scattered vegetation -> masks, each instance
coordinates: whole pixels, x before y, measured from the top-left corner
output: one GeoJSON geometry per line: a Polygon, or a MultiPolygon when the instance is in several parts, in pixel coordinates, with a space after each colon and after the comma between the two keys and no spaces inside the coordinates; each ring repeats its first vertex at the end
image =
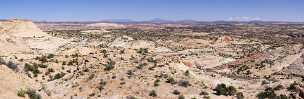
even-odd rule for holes
{"type": "Polygon", "coordinates": [[[28,89],[26,93],[27,93],[30,99],[42,99],[40,94],[38,94],[35,90],[31,89],[28,89]]]}
{"type": "Polygon", "coordinates": [[[110,59],[107,63],[108,64],[104,64],[105,67],[104,70],[109,71],[115,68],[114,64],[115,66],[115,62],[110,59]]]}
{"type": "Polygon", "coordinates": [[[107,83],[105,80],[101,79],[99,83],[98,89],[101,91],[102,91],[107,83]]]}
{"type": "Polygon", "coordinates": [[[19,89],[17,93],[17,96],[21,97],[25,97],[26,91],[27,90],[19,89]]]}
{"type": "Polygon", "coordinates": [[[127,96],[126,99],[138,99],[134,96],[127,96]]]}
{"type": "Polygon", "coordinates": [[[33,65],[26,63],[25,64],[24,69],[27,73],[29,71],[33,73],[34,75],[35,78],[39,72],[40,74],[39,68],[38,70],[38,65],[33,65]]]}
{"type": "Polygon", "coordinates": [[[47,56],[42,56],[40,57],[36,57],[35,59],[43,63],[46,63],[48,60],[47,56]]]}
{"type": "Polygon", "coordinates": [[[295,92],[296,90],[296,85],[300,85],[298,83],[294,82],[292,84],[291,83],[287,89],[290,91],[291,91],[295,92]]]}
{"type": "Polygon", "coordinates": [[[53,54],[48,54],[47,58],[50,59],[54,58],[55,55],[53,54]]]}
{"type": "Polygon", "coordinates": [[[232,96],[236,94],[237,92],[236,88],[235,88],[232,86],[227,87],[225,84],[218,84],[215,89],[213,89],[216,93],[214,94],[219,95],[232,96]]]}
{"type": "Polygon", "coordinates": [[[178,99],[184,99],[186,98],[182,95],[179,95],[178,99]]]}
{"type": "Polygon", "coordinates": [[[141,48],[137,50],[137,53],[144,55],[147,53],[148,53],[148,49],[146,48],[141,48]]]}
{"type": "Polygon", "coordinates": [[[179,95],[181,93],[177,90],[174,90],[172,93],[175,95],[179,95]]]}
{"type": "Polygon", "coordinates": [[[190,71],[188,70],[183,74],[186,76],[190,76],[190,71]]]}
{"type": "Polygon", "coordinates": [[[157,78],[154,82],[154,86],[157,87],[155,86],[159,86],[160,80],[158,79],[157,78]]]}
{"type": "Polygon", "coordinates": [[[135,68],[140,69],[141,69],[148,64],[144,63],[142,64],[140,64],[135,68]]]}
{"type": "Polygon", "coordinates": [[[275,89],[268,87],[270,88],[266,88],[263,92],[258,93],[257,96],[259,99],[287,99],[289,98],[285,95],[281,95],[283,94],[280,95],[277,95],[274,90],[275,89]]]}
{"type": "Polygon", "coordinates": [[[153,91],[150,91],[149,96],[153,97],[157,97],[157,94],[155,90],[151,90],[153,91]]]}
{"type": "Polygon", "coordinates": [[[65,76],[65,73],[62,72],[60,73],[55,74],[54,78],[52,80],[60,79],[61,78],[65,76]]]}
{"type": "Polygon", "coordinates": [[[208,95],[208,92],[202,91],[201,91],[199,95],[208,95]]]}
{"type": "Polygon", "coordinates": [[[242,92],[238,92],[236,95],[236,98],[239,99],[244,99],[244,96],[242,92]]]}
{"type": "Polygon", "coordinates": [[[166,82],[166,83],[175,84],[177,83],[173,77],[169,77],[166,82]]]}
{"type": "Polygon", "coordinates": [[[28,89],[26,90],[20,89],[19,91],[18,89],[17,96],[21,97],[25,97],[26,93],[28,95],[29,99],[42,99],[40,94],[37,93],[36,90],[32,89],[28,89]]]}

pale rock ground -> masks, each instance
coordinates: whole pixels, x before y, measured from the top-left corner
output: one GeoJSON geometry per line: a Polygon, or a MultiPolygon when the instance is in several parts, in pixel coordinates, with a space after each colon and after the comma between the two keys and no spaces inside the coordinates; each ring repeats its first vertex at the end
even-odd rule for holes
{"type": "MultiPolygon", "coordinates": [[[[201,81],[210,88],[204,90],[208,91],[211,99],[236,99],[233,97],[219,96],[212,94],[212,89],[216,87],[217,84],[224,83],[228,85],[232,85],[245,94],[245,99],[255,99],[257,93],[263,90],[263,87],[260,83],[262,79],[245,80],[241,79],[230,78],[217,74],[212,74],[203,71],[206,69],[212,68],[236,61],[234,58],[215,55],[218,53],[210,53],[199,55],[200,52],[212,52],[216,51],[215,49],[228,53],[236,50],[224,47],[232,43],[237,44],[243,43],[248,45],[248,41],[237,41],[237,39],[227,36],[218,37],[216,40],[196,39],[184,39],[180,42],[170,41],[165,41],[172,46],[177,46],[187,48],[184,50],[174,52],[172,48],[156,46],[155,42],[144,40],[135,40],[131,37],[127,36],[123,36],[115,39],[109,44],[108,42],[109,50],[116,51],[113,49],[124,49],[127,54],[117,55],[127,59],[133,57],[138,57],[136,50],[142,48],[147,48],[152,54],[151,56],[157,60],[165,61],[164,63],[170,62],[166,65],[167,67],[154,71],[142,70],[139,74],[147,76],[146,79],[154,80],[153,75],[162,72],[168,73],[176,70],[176,78],[183,78],[182,76],[185,71],[189,70],[191,76],[186,78],[187,79],[192,82],[199,82],[201,81]],[[183,59],[174,56],[184,55],[183,59]],[[196,67],[203,67],[202,70],[194,69],[196,67]],[[192,55],[197,54],[196,56],[187,57],[188,55],[192,55]],[[213,48],[204,48],[210,46],[213,48]]],[[[71,43],[72,40],[68,40],[49,36],[40,30],[30,21],[18,20],[12,20],[8,21],[0,22],[0,56],[14,55],[26,59],[30,59],[36,56],[31,54],[38,54],[56,53],[60,62],[68,60],[62,57],[66,55],[71,55],[77,53],[93,62],[89,65],[96,65],[100,66],[101,63],[105,63],[105,59],[91,58],[89,54],[99,52],[100,49],[93,47],[101,42],[93,42],[89,44],[84,43],[71,43]]],[[[120,66],[110,72],[98,71],[90,72],[98,76],[89,81],[87,79],[87,75],[76,77],[71,73],[65,75],[62,79],[46,82],[47,90],[51,91],[53,95],[49,97],[43,92],[40,93],[43,98],[49,99],[86,99],[87,95],[97,91],[97,90],[91,88],[96,88],[98,81],[102,78],[106,78],[110,74],[115,73],[117,77],[124,77],[126,71],[130,68],[134,68],[134,65],[128,61],[116,61],[120,66]],[[81,88],[77,87],[73,88],[74,84],[80,86],[81,88]],[[76,92],[78,96],[73,96],[76,92]]],[[[168,91],[175,88],[179,89],[184,93],[190,95],[194,93],[199,93],[200,89],[196,88],[200,84],[195,84],[188,89],[184,89],[177,86],[172,86],[166,83],[161,84],[160,86],[156,88],[146,85],[145,79],[131,79],[126,81],[127,83],[125,88],[117,89],[119,85],[119,81],[115,80],[109,80],[109,82],[105,89],[110,98],[122,98],[114,95],[125,95],[137,93],[132,91],[138,91],[139,97],[149,97],[144,93],[148,93],[149,89],[155,89],[157,92],[168,91]]],[[[20,72],[16,72],[2,65],[0,67],[0,98],[9,99],[20,99],[15,93],[21,88],[33,88],[38,89],[41,85],[20,72]]],[[[292,49],[301,51],[282,58],[281,61],[275,62],[276,67],[267,68],[264,70],[254,72],[255,74],[259,74],[262,76],[271,74],[285,69],[285,72],[295,73],[288,70],[293,69],[297,69],[296,73],[301,74],[303,67],[301,64],[304,51],[300,50],[303,45],[299,45],[292,49]]],[[[104,28],[111,27],[124,27],[118,24],[100,23],[87,25],[90,27],[99,27],[104,28]]],[[[277,59],[281,54],[279,53],[285,49],[283,48],[278,48],[273,51],[272,59],[277,59]]],[[[279,80],[281,81],[268,85],[275,85],[279,83],[287,85],[293,82],[289,80],[279,80]]],[[[56,70],[61,70],[61,67],[57,64],[49,65],[56,70]]],[[[170,97],[171,94],[164,93],[159,95],[163,98],[166,97],[170,97]]],[[[222,72],[231,72],[229,69],[221,69],[222,72]]],[[[110,34],[107,38],[113,37],[110,34]]],[[[11,57],[6,57],[7,59],[11,59],[11,57]]],[[[258,42],[250,42],[254,44],[258,42]]],[[[66,67],[69,69],[74,67],[66,67]]],[[[151,80],[150,84],[154,82],[151,80]]]]}
{"type": "Polygon", "coordinates": [[[24,20],[8,20],[6,21],[0,22],[0,28],[1,44],[1,51],[5,51],[7,53],[21,53],[19,52],[26,53],[32,53],[31,49],[38,50],[44,53],[52,53],[56,52],[57,48],[67,43],[69,41],[67,40],[53,37],[40,30],[35,24],[30,21],[24,20]]]}
{"type": "MultiPolygon", "coordinates": [[[[13,55],[19,58],[26,59],[34,58],[35,57],[34,53],[38,54],[45,53],[55,53],[58,47],[62,46],[69,41],[59,38],[52,37],[40,30],[35,24],[30,21],[26,20],[7,20],[5,21],[0,21],[0,54],[3,58],[3,56],[8,56],[13,55]]],[[[40,84],[29,78],[24,74],[23,75],[22,71],[16,72],[10,69],[3,65],[0,65],[0,99],[18,99],[22,98],[17,96],[17,91],[21,89],[25,90],[28,88],[39,89],[40,84]]],[[[39,94],[45,99],[49,99],[49,97],[44,93],[39,94]]],[[[19,69],[23,67],[18,67],[19,69]]]]}
{"type": "MultiPolygon", "coordinates": [[[[21,97],[17,96],[16,92],[17,93],[20,89],[26,90],[27,88],[31,88],[38,89],[40,84],[27,77],[26,75],[20,73],[16,73],[16,72],[10,69],[3,65],[1,65],[0,68],[0,98],[3,99],[24,99],[21,97]]],[[[40,93],[43,98],[44,96],[44,99],[51,99],[44,93],[40,93]]]]}
{"type": "Polygon", "coordinates": [[[30,21],[26,20],[19,20],[15,19],[17,20],[9,20],[0,22],[0,26],[1,28],[0,32],[1,34],[4,33],[17,37],[40,37],[47,36],[47,34],[46,34],[38,28],[35,24],[30,21]]]}
{"type": "Polygon", "coordinates": [[[125,26],[120,24],[110,23],[96,23],[92,24],[88,24],[87,27],[98,27],[103,29],[112,28],[125,28],[125,26]]]}

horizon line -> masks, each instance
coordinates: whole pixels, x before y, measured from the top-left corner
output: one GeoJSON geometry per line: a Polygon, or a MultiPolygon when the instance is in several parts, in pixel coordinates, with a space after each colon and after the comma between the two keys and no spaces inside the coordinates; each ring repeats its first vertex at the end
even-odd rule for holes
{"type": "Polygon", "coordinates": [[[113,23],[117,22],[126,23],[131,22],[129,23],[135,22],[133,23],[140,22],[157,22],[157,21],[161,23],[170,23],[187,21],[198,22],[230,22],[245,22],[243,23],[250,22],[279,22],[296,23],[304,23],[304,21],[296,21],[278,20],[228,20],[230,19],[222,20],[200,20],[190,19],[174,20],[166,19],[156,18],[143,20],[127,19],[122,18],[116,19],[108,19],[90,20],[39,20],[35,19],[17,18],[2,18],[4,19],[0,19],[0,21],[7,20],[26,20],[36,22],[113,22],[113,23]]]}

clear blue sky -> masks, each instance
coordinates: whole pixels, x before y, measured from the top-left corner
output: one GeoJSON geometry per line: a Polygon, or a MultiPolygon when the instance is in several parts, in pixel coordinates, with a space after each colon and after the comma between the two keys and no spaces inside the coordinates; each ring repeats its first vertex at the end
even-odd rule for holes
{"type": "Polygon", "coordinates": [[[72,21],[96,20],[111,19],[125,19],[146,20],[155,18],[159,18],[173,20],[178,20],[189,19],[206,21],[223,20],[264,20],[297,21],[304,21],[304,0],[0,0],[0,19],[19,18],[36,20],[63,21],[61,20],[72,21]]]}

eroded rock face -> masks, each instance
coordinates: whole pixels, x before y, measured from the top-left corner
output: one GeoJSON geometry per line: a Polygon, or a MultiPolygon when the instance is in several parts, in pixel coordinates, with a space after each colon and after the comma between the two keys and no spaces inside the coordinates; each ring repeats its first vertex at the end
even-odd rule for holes
{"type": "Polygon", "coordinates": [[[60,46],[64,45],[68,41],[58,38],[52,37],[47,34],[38,28],[33,22],[26,20],[6,20],[4,21],[0,21],[0,40],[1,44],[0,45],[1,55],[6,55],[14,53],[30,53],[33,51],[40,51],[45,53],[49,53],[56,52],[53,50],[55,50],[60,46]]]}
{"type": "Polygon", "coordinates": [[[130,45],[128,43],[133,40],[135,40],[133,38],[126,36],[121,36],[123,37],[116,38],[113,42],[108,45],[111,47],[119,47],[126,48],[130,45]]]}
{"type": "Polygon", "coordinates": [[[3,35],[0,35],[0,55],[7,55],[11,53],[18,52],[26,52],[30,51],[30,49],[27,45],[26,47],[26,43],[22,41],[24,40],[21,38],[16,37],[9,35],[5,34],[1,34],[3,35]]]}
{"type": "Polygon", "coordinates": [[[111,43],[110,42],[110,47],[114,47],[129,48],[133,49],[148,48],[154,48],[155,46],[154,42],[150,41],[140,40],[134,40],[133,38],[126,36],[122,36],[124,37],[120,37],[116,39],[111,43]]]}
{"type": "Polygon", "coordinates": [[[19,37],[38,37],[47,36],[47,34],[45,33],[36,26],[33,22],[26,20],[8,20],[0,22],[0,32],[1,34],[4,33],[14,36],[19,37]]]}
{"type": "Polygon", "coordinates": [[[286,73],[300,76],[304,76],[303,71],[304,73],[304,58],[303,60],[304,55],[302,53],[301,57],[297,58],[294,62],[282,70],[286,73]]]}
{"type": "MultiPolygon", "coordinates": [[[[26,90],[28,88],[38,88],[38,86],[39,84],[28,78],[24,75],[21,75],[17,73],[3,65],[0,65],[0,98],[3,99],[22,99],[22,98],[17,96],[16,92],[21,89],[26,90]]],[[[42,94],[41,95],[46,98],[48,97],[42,94]]]]}

